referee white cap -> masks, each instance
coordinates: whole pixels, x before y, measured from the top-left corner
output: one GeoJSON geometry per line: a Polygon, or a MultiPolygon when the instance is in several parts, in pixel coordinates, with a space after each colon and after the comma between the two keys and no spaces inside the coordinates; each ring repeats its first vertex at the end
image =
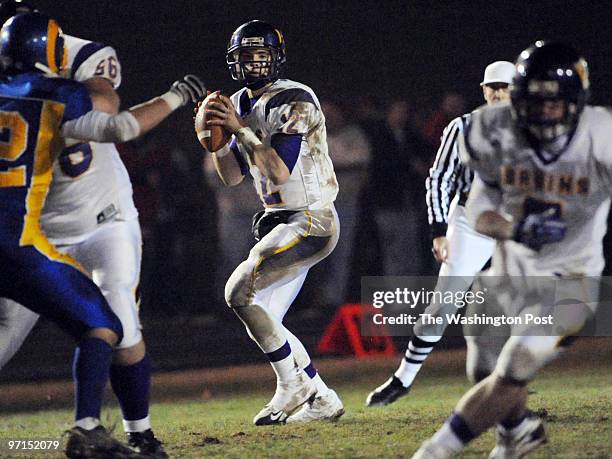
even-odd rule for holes
{"type": "Polygon", "coordinates": [[[497,61],[488,65],[485,70],[483,80],[480,84],[481,86],[492,83],[502,83],[511,84],[513,77],[515,73],[515,67],[513,63],[506,61],[497,61]]]}

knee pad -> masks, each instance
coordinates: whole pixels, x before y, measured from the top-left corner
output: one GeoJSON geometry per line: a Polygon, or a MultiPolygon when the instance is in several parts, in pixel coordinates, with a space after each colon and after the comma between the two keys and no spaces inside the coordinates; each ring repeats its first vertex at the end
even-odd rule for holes
{"type": "Polygon", "coordinates": [[[110,289],[103,289],[103,293],[111,309],[120,320],[123,330],[123,337],[116,346],[117,349],[125,349],[133,346],[142,340],[142,329],[135,297],[133,290],[130,287],[124,286],[123,287],[115,285],[110,289]]]}
{"type": "Polygon", "coordinates": [[[130,348],[137,344],[143,340],[142,329],[139,321],[137,315],[136,317],[127,319],[127,320],[123,317],[119,317],[122,324],[123,332],[123,336],[115,347],[117,349],[125,349],[130,348]]]}
{"type": "Polygon", "coordinates": [[[499,353],[503,343],[502,339],[498,337],[473,337],[466,337],[467,346],[466,369],[466,374],[468,379],[472,384],[476,384],[490,375],[494,371],[499,353]]]}
{"type": "Polygon", "coordinates": [[[255,265],[248,260],[239,265],[232,274],[225,285],[225,299],[228,306],[233,309],[248,305],[252,302],[252,296],[254,295],[255,274],[255,265]]]}

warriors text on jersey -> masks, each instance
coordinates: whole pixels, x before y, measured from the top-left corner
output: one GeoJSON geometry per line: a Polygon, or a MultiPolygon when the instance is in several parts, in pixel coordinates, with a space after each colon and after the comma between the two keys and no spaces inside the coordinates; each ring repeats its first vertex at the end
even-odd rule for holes
{"type": "Polygon", "coordinates": [[[276,142],[299,142],[299,153],[296,158],[283,159],[287,165],[291,174],[289,180],[283,185],[275,186],[259,170],[244,151],[233,141],[231,147],[245,175],[249,172],[253,178],[255,187],[265,207],[270,209],[299,210],[324,208],[334,201],[338,192],[338,186],[328,150],[326,139],[325,119],[316,96],[309,87],[290,80],[283,79],[275,81],[259,98],[249,99],[247,90],[243,89],[234,94],[231,98],[239,113],[247,124],[266,145],[276,147],[276,142]]]}
{"type": "Polygon", "coordinates": [[[523,265],[524,274],[545,273],[599,275],[604,265],[602,240],[606,232],[606,223],[612,191],[612,114],[604,108],[589,106],[585,107],[576,130],[567,146],[556,154],[534,149],[515,125],[509,104],[493,107],[487,107],[474,112],[465,141],[466,150],[464,155],[469,164],[489,187],[498,187],[501,191],[500,211],[510,215],[516,223],[530,213],[537,213],[552,209],[567,225],[567,232],[563,241],[545,245],[537,252],[510,240],[505,244],[508,262],[523,265]]]}
{"type": "MultiPolygon", "coordinates": [[[[63,150],[53,169],[53,184],[49,192],[41,220],[44,231],[54,243],[70,244],[82,241],[102,223],[117,218],[127,220],[138,216],[132,200],[132,189],[128,174],[113,143],[82,143],[75,140],[67,142],[68,147],[63,150]]],[[[121,83],[121,67],[113,48],[97,43],[64,35],[68,59],[67,77],[81,82],[93,78],[103,78],[109,80],[116,89],[121,83]]]]}

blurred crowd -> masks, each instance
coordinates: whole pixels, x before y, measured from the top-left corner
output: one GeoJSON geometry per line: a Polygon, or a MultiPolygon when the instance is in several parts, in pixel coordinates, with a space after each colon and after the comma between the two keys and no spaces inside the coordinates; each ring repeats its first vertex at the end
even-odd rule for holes
{"type": "MultiPolygon", "coordinates": [[[[341,225],[340,242],[332,254],[312,270],[301,297],[307,296],[309,306],[334,305],[359,300],[361,275],[433,275],[438,272],[430,253],[430,242],[425,203],[425,181],[439,145],[441,133],[446,124],[466,111],[463,97],[455,92],[444,95],[438,108],[427,112],[416,111],[409,101],[401,98],[384,101],[366,95],[350,106],[340,100],[324,99],[320,101],[326,118],[329,149],[340,187],[336,203],[341,225]]],[[[262,207],[249,179],[233,189],[224,187],[216,175],[209,155],[202,155],[202,150],[182,151],[169,143],[146,139],[122,146],[122,155],[132,179],[135,201],[140,214],[144,242],[143,263],[140,290],[147,311],[170,315],[183,313],[206,314],[223,305],[223,287],[231,272],[247,255],[254,242],[250,232],[252,215],[262,207]]]]}

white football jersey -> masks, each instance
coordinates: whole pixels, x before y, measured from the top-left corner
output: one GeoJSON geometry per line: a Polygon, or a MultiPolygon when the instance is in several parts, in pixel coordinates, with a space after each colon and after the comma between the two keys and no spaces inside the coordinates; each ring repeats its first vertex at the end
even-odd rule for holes
{"type": "Polygon", "coordinates": [[[502,193],[500,210],[519,222],[526,214],[552,209],[567,225],[567,233],[561,242],[544,245],[539,251],[533,251],[524,245],[511,241],[506,242],[494,258],[494,264],[506,274],[541,275],[555,274],[560,275],[582,274],[592,276],[599,275],[604,268],[603,243],[612,190],[612,113],[601,107],[586,106],[569,144],[557,155],[535,150],[513,121],[510,105],[504,105],[484,108],[474,112],[470,126],[465,138],[463,157],[487,185],[500,188],[502,193]]]}
{"type": "Polygon", "coordinates": [[[265,208],[273,209],[294,210],[319,209],[326,207],[334,201],[338,192],[338,186],[332,163],[328,151],[326,136],[325,119],[316,95],[308,86],[290,80],[280,79],[273,83],[258,99],[250,100],[246,88],[236,92],[231,98],[236,108],[247,124],[266,146],[270,146],[273,134],[301,134],[301,144],[299,154],[288,181],[283,185],[275,186],[265,177],[251,160],[238,142],[238,151],[234,149],[244,173],[250,172],[256,189],[265,208]]]}
{"type": "MultiPolygon", "coordinates": [[[[132,200],[132,188],[127,171],[114,144],[110,143],[79,143],[75,141],[67,141],[67,146],[54,165],[52,184],[47,197],[41,220],[43,230],[54,243],[70,244],[82,241],[101,224],[118,218],[126,220],[136,218],[138,214],[132,200]]],[[[116,89],[121,84],[121,67],[113,48],[97,43],[70,36],[64,35],[66,49],[68,54],[68,67],[64,76],[78,81],[83,81],[96,77],[108,79],[116,89]]]]}

